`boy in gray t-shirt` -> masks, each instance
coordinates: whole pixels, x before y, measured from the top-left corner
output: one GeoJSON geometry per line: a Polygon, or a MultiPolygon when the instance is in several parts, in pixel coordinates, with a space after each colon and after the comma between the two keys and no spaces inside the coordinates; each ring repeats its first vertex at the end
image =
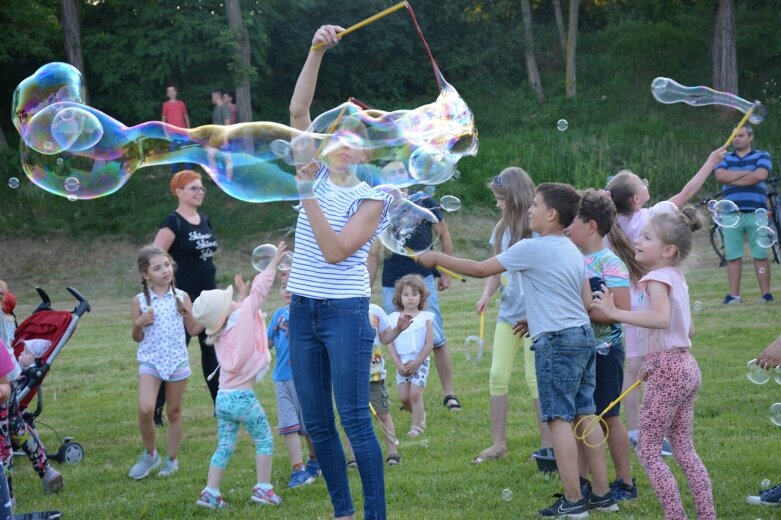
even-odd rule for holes
{"type": "Polygon", "coordinates": [[[587,279],[582,254],[563,233],[577,214],[579,195],[570,185],[555,183],[545,183],[538,186],[535,198],[529,212],[530,226],[540,237],[521,241],[499,255],[481,262],[457,258],[434,252],[425,253],[419,260],[425,266],[439,265],[465,275],[483,278],[506,271],[521,272],[529,329],[533,342],[542,420],[548,423],[551,429],[559,474],[564,488],[564,495],[550,507],[539,511],[542,516],[578,516],[591,510],[617,511],[618,507],[608,485],[605,455],[601,445],[604,439],[601,428],[595,426],[586,438],[587,456],[592,475],[593,487],[588,497],[582,497],[579,482],[576,441],[571,424],[587,417],[581,423],[588,426],[595,411],[593,396],[595,385],[595,342],[586,308],[591,304],[591,289],[587,279]]]}

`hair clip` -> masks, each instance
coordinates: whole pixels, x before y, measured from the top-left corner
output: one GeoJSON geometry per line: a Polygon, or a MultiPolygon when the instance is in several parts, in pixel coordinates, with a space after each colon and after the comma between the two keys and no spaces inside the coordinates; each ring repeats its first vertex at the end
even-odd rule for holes
{"type": "Polygon", "coordinates": [[[498,175],[493,178],[493,180],[494,184],[499,187],[503,186],[502,185],[502,181],[500,175],[498,175]]]}
{"type": "Polygon", "coordinates": [[[611,197],[612,195],[610,191],[611,190],[605,189],[600,189],[599,191],[600,193],[609,196],[607,197],[611,197]]]}

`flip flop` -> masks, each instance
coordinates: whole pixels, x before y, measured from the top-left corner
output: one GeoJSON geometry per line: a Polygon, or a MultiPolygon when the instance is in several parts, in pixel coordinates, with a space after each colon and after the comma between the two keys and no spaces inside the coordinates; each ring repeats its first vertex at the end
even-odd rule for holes
{"type": "Polygon", "coordinates": [[[486,453],[486,451],[482,452],[470,462],[473,464],[481,464],[487,461],[499,459],[506,457],[510,450],[505,449],[498,452],[486,453]]]}
{"type": "Polygon", "coordinates": [[[443,401],[443,405],[449,409],[447,410],[454,411],[461,411],[462,407],[461,403],[455,395],[446,395],[443,401]]]}
{"type": "Polygon", "coordinates": [[[386,460],[387,465],[398,465],[400,464],[401,456],[398,454],[392,454],[394,455],[389,455],[386,460]]]}
{"type": "Polygon", "coordinates": [[[422,428],[416,425],[412,425],[410,431],[406,434],[411,438],[415,438],[419,436],[425,432],[426,431],[422,428]]]}
{"type": "Polygon", "coordinates": [[[346,464],[348,468],[357,468],[357,463],[355,459],[350,459],[346,464]]]}

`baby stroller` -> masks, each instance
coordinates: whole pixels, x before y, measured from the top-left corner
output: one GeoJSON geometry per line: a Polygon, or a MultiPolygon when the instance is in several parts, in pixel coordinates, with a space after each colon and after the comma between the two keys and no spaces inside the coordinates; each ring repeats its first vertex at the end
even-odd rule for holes
{"type": "MultiPolygon", "coordinates": [[[[20,324],[16,330],[13,346],[17,359],[24,348],[24,340],[41,339],[50,341],[51,345],[42,356],[36,357],[34,365],[24,369],[17,382],[17,392],[20,410],[24,419],[31,427],[35,428],[35,421],[40,415],[43,409],[43,401],[41,384],[48,373],[52,364],[73,334],[82,315],[91,310],[89,302],[75,288],[67,287],[67,291],[79,302],[72,312],[52,310],[50,297],[42,288],[35,288],[42,301],[31,315],[20,324]],[[37,394],[36,410],[31,411],[28,406],[37,394]]],[[[56,430],[50,427],[61,443],[56,452],[47,452],[47,458],[62,463],[77,464],[84,458],[84,448],[71,437],[60,438],[56,430]]]]}

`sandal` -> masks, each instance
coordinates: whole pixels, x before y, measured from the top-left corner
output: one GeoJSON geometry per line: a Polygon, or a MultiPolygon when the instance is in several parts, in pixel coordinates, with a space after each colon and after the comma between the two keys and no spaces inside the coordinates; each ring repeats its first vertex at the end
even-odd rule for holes
{"type": "Polygon", "coordinates": [[[447,410],[454,411],[460,411],[462,407],[461,403],[455,395],[446,395],[443,401],[443,405],[449,409],[447,410]]]}
{"type": "Polygon", "coordinates": [[[357,463],[355,459],[351,459],[347,461],[347,464],[346,464],[348,468],[357,468],[357,463]]]}
{"type": "Polygon", "coordinates": [[[391,466],[395,465],[399,465],[400,463],[401,456],[398,454],[392,454],[394,455],[389,455],[386,460],[386,463],[391,466]]]}
{"type": "Polygon", "coordinates": [[[419,436],[425,432],[426,431],[422,428],[416,425],[412,425],[410,431],[406,434],[411,438],[415,438],[419,436]]]}
{"type": "Polygon", "coordinates": [[[472,464],[481,464],[486,461],[500,459],[506,457],[509,452],[506,448],[502,450],[498,451],[489,451],[491,448],[487,448],[471,461],[472,464]]]}

